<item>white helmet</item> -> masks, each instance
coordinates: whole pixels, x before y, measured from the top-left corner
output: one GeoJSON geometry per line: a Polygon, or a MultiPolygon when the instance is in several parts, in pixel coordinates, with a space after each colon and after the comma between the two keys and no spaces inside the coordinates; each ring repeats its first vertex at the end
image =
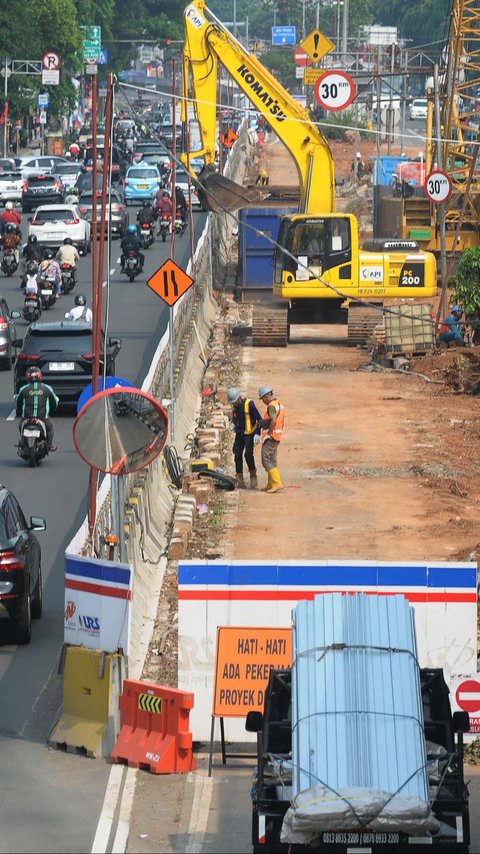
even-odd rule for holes
{"type": "Polygon", "coordinates": [[[10,201],[8,201],[5,205],[5,210],[13,210],[14,206],[12,202],[10,201]]]}
{"type": "Polygon", "coordinates": [[[230,404],[235,404],[241,395],[241,392],[239,388],[235,387],[232,387],[228,389],[227,395],[227,399],[230,404]]]}
{"type": "Polygon", "coordinates": [[[357,158],[361,158],[362,156],[360,152],[357,152],[356,155],[357,158]]]}
{"type": "Polygon", "coordinates": [[[262,399],[265,395],[269,394],[273,394],[273,390],[271,386],[267,385],[265,385],[260,387],[258,393],[259,399],[262,399]]]}

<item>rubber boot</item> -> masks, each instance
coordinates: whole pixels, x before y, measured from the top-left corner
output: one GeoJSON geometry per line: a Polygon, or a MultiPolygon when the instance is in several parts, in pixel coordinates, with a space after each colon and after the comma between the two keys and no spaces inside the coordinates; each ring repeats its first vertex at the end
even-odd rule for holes
{"type": "Polygon", "coordinates": [[[267,481],[267,485],[261,489],[261,491],[268,492],[272,486],[273,484],[271,476],[271,471],[270,469],[267,473],[268,480],[267,481]]]}
{"type": "Polygon", "coordinates": [[[236,474],[236,484],[237,488],[241,489],[245,489],[246,488],[246,484],[244,480],[243,474],[236,474]]]}
{"type": "Polygon", "coordinates": [[[270,469],[270,473],[272,480],[272,486],[266,491],[270,494],[272,494],[282,490],[284,486],[282,481],[280,475],[278,468],[270,469]]]}
{"type": "Polygon", "coordinates": [[[250,478],[250,488],[255,489],[259,486],[258,485],[257,473],[255,469],[249,472],[250,478]]]}

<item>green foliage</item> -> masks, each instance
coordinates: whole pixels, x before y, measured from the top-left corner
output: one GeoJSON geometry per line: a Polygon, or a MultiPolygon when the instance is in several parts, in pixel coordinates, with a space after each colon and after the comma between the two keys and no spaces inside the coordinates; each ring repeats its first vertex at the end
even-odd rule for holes
{"type": "Polygon", "coordinates": [[[480,314],[480,247],[473,247],[464,251],[459,260],[455,276],[451,279],[451,290],[454,301],[462,305],[466,315],[473,314],[477,315],[480,314]]]}

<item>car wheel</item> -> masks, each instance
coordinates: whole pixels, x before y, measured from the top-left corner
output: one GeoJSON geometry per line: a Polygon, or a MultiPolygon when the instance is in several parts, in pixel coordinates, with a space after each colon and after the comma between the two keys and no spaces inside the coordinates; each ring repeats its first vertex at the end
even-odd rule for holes
{"type": "Polygon", "coordinates": [[[82,249],[82,253],[85,257],[88,254],[89,246],[88,242],[85,238],[85,240],[83,243],[82,249]]]}
{"type": "Polygon", "coordinates": [[[2,364],[4,369],[7,370],[12,370],[13,360],[11,353],[10,355],[6,356],[3,361],[2,364]]]}
{"type": "Polygon", "coordinates": [[[15,640],[18,645],[28,645],[31,640],[31,602],[30,595],[29,593],[22,607],[21,615],[15,620],[15,640]]]}
{"type": "Polygon", "coordinates": [[[43,594],[42,571],[39,565],[37,582],[34,589],[33,596],[33,600],[31,604],[31,614],[32,618],[37,619],[42,616],[43,604],[43,594]]]}

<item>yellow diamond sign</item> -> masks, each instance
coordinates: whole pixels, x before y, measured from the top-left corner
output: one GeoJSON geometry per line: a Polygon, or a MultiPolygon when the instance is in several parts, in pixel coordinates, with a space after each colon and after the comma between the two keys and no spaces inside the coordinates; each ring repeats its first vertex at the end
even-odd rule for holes
{"type": "Polygon", "coordinates": [[[315,28],[301,43],[301,46],[314,62],[318,61],[325,55],[335,49],[335,46],[325,35],[315,28]]]}

